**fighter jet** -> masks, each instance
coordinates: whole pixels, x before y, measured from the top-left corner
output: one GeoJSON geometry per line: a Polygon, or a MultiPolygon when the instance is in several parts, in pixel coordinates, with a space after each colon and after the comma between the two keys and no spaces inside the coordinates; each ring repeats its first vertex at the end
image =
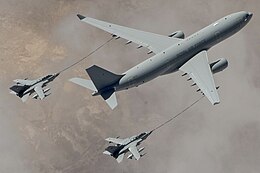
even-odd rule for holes
{"type": "Polygon", "coordinates": [[[17,79],[13,81],[16,83],[16,84],[11,87],[10,88],[11,92],[9,93],[14,94],[21,98],[22,102],[25,102],[31,94],[35,93],[37,93],[33,95],[32,98],[37,99],[39,98],[41,100],[51,94],[47,94],[47,92],[51,89],[49,88],[44,89],[43,87],[47,86],[47,84],[53,81],[59,74],[60,73],[56,73],[54,74],[48,75],[35,80],[21,79],[17,79]]]}
{"type": "Polygon", "coordinates": [[[112,146],[108,146],[103,153],[104,154],[109,155],[113,157],[117,160],[118,163],[122,162],[123,159],[125,154],[129,151],[132,153],[126,158],[131,159],[134,157],[137,161],[138,160],[143,156],[146,154],[140,154],[140,152],[144,150],[144,147],[138,149],[137,146],[141,144],[141,142],[145,140],[153,131],[151,131],[149,132],[141,133],[141,134],[133,136],[129,138],[124,139],[116,138],[107,138],[106,141],[110,142],[108,143],[112,143],[116,144],[112,146]]]}
{"type": "Polygon", "coordinates": [[[213,105],[220,103],[220,101],[212,74],[218,73],[223,70],[228,66],[228,62],[225,58],[221,58],[214,62],[209,63],[207,52],[210,48],[222,41],[233,35],[247,25],[253,15],[252,13],[243,11],[241,12],[234,13],[220,19],[195,33],[186,38],[185,37],[183,31],[177,31],[167,36],[147,32],[125,27],[110,23],[79,15],[78,16],[80,20],[112,34],[116,39],[121,38],[128,40],[126,44],[133,42],[139,45],[137,48],[145,47],[150,50],[147,54],[154,53],[155,55],[121,74],[115,74],[95,65],[88,68],[86,70],[91,80],[87,80],[78,78],[72,78],[70,81],[94,91],[93,96],[101,95],[112,110],[117,106],[117,102],[115,94],[116,91],[126,90],[130,88],[139,86],[155,78],[178,71],[182,71],[184,76],[189,75],[188,81],[193,79],[194,83],[190,86],[196,86],[198,87],[197,91],[201,91],[213,105]]]}

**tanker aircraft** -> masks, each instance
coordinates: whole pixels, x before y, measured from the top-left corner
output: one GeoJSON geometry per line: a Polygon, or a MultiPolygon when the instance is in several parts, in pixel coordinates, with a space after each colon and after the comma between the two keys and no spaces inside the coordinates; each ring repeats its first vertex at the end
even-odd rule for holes
{"type": "Polygon", "coordinates": [[[222,41],[233,35],[247,25],[253,15],[253,13],[242,11],[228,15],[218,20],[204,28],[186,38],[185,37],[183,31],[177,31],[167,36],[152,33],[138,30],[106,22],[83,16],[79,14],[77,15],[80,20],[112,34],[116,39],[121,38],[128,40],[126,44],[134,43],[138,44],[138,48],[145,47],[150,50],[148,54],[154,53],[155,55],[138,64],[125,72],[121,74],[115,74],[95,65],[88,68],[86,70],[91,80],[89,80],[78,78],[72,78],[71,81],[79,85],[94,91],[92,95],[94,96],[101,95],[112,110],[117,106],[117,101],[115,92],[139,86],[158,77],[178,71],[182,71],[183,72],[182,76],[188,75],[189,76],[188,80],[193,80],[194,82],[191,86],[197,86],[199,91],[203,93],[213,105],[220,103],[219,96],[217,92],[214,80],[212,75],[223,70],[228,66],[228,62],[225,58],[221,58],[214,62],[209,63],[207,52],[210,48],[222,41]]]}

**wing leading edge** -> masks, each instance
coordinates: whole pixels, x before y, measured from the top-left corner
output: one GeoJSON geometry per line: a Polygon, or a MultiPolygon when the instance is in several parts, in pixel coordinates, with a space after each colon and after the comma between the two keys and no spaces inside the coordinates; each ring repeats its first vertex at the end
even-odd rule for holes
{"type": "Polygon", "coordinates": [[[79,14],[78,13],[78,18],[82,21],[89,24],[94,26],[100,29],[110,33],[113,35],[117,36],[117,38],[123,38],[129,41],[127,42],[129,43],[133,42],[139,45],[138,47],[145,47],[149,49],[154,53],[158,53],[166,49],[176,43],[180,41],[181,39],[169,37],[161,35],[143,31],[138,30],[118,25],[102,21],[88,17],[83,16],[79,14]]]}
{"type": "Polygon", "coordinates": [[[213,77],[208,61],[207,53],[206,51],[202,51],[196,55],[182,66],[179,70],[180,70],[188,74],[193,80],[199,88],[205,95],[213,105],[220,103],[220,100],[218,95],[213,77]]]}

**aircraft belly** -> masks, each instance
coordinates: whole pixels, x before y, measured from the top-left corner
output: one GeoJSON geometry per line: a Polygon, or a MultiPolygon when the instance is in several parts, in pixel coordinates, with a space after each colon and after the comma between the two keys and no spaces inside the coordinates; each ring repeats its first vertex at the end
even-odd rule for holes
{"type": "Polygon", "coordinates": [[[159,76],[170,68],[170,64],[168,62],[167,64],[167,59],[163,56],[155,56],[143,62],[132,68],[126,72],[124,77],[119,81],[119,85],[115,88],[117,88],[117,90],[122,90],[138,86],[139,85],[143,84],[159,76]]]}

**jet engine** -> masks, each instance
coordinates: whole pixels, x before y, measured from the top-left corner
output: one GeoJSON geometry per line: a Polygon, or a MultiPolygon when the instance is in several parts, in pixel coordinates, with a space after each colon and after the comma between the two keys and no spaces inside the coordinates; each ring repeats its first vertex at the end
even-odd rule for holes
{"type": "Polygon", "coordinates": [[[170,37],[171,37],[183,39],[185,38],[185,36],[184,32],[180,31],[177,31],[173,33],[167,36],[170,37]]]}
{"type": "Polygon", "coordinates": [[[227,66],[228,68],[228,61],[224,58],[222,58],[210,64],[210,67],[213,74],[217,73],[224,70],[227,66]]]}

